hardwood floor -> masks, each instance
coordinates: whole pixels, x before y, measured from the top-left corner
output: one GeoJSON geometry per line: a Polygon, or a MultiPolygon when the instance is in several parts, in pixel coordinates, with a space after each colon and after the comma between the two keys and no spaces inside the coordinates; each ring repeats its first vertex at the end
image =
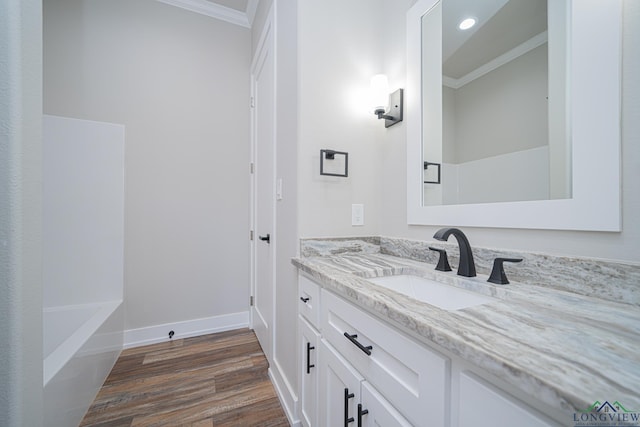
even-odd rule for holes
{"type": "Polygon", "coordinates": [[[267,374],[268,363],[253,332],[247,328],[124,350],[84,418],[80,426],[106,427],[125,426],[173,426],[196,427],[231,426],[290,426],[267,374]]]}

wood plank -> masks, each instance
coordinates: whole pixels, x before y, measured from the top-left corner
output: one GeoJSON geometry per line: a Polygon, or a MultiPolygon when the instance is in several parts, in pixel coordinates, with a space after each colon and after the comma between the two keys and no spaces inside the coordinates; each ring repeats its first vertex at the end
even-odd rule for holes
{"type": "Polygon", "coordinates": [[[279,415],[282,411],[280,403],[277,397],[273,397],[269,399],[261,401],[254,404],[245,406],[235,411],[230,411],[224,412],[213,417],[213,425],[217,427],[235,427],[239,426],[248,427],[258,426],[263,427],[277,427],[290,426],[285,418],[279,415]]]}
{"type": "Polygon", "coordinates": [[[124,350],[83,420],[81,426],[103,427],[166,426],[205,427],[227,425],[285,426],[289,425],[268,376],[268,364],[253,332],[247,329],[242,329],[124,350]]]}

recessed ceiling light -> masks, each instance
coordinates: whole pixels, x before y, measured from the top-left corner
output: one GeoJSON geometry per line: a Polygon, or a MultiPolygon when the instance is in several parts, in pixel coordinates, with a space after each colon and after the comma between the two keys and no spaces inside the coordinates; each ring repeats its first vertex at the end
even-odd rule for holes
{"type": "Polygon", "coordinates": [[[475,25],[476,24],[476,20],[473,18],[466,18],[460,22],[458,26],[460,30],[465,30],[469,29],[475,25]]]}

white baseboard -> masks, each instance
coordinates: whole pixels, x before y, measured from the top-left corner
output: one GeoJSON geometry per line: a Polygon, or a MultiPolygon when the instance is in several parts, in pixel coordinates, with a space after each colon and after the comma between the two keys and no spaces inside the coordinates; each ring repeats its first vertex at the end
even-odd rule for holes
{"type": "Polygon", "coordinates": [[[292,427],[299,427],[302,425],[297,415],[298,413],[298,398],[294,391],[287,380],[282,374],[282,370],[277,361],[274,361],[273,366],[269,368],[269,376],[278,396],[284,411],[287,417],[289,422],[292,427]]]}
{"type": "Polygon", "coordinates": [[[174,332],[173,339],[179,339],[236,329],[249,327],[249,311],[242,312],[190,320],[180,322],[163,324],[142,328],[127,330],[124,331],[124,349],[163,342],[169,340],[168,334],[172,329],[174,332]]]}

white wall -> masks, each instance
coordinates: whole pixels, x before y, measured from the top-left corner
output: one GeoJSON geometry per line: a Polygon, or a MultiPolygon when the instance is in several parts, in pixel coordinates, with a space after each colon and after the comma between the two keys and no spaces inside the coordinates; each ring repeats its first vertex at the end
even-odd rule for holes
{"type": "MultiPolygon", "coordinates": [[[[451,121],[445,116],[456,111],[455,109],[443,104],[449,97],[442,83],[442,66],[425,66],[420,97],[423,101],[424,106],[421,116],[424,129],[423,148],[423,158],[425,162],[440,164],[438,168],[442,169],[444,158],[451,147],[443,145],[443,140],[448,142],[453,139],[444,133],[451,130],[455,116],[451,121]]],[[[441,25],[443,13],[442,1],[433,6],[428,14],[422,18],[421,42],[422,46],[421,53],[422,58],[439,58],[443,57],[443,47],[441,41],[441,25]]],[[[444,186],[429,184],[423,186],[423,200],[425,205],[441,205],[449,195],[443,192],[444,186]]],[[[434,164],[422,170],[422,181],[438,181],[437,170],[434,164]]],[[[407,93],[407,99],[411,98],[411,93],[407,93]]],[[[422,63],[429,63],[424,59],[422,63]]],[[[411,105],[407,101],[405,105],[411,105]]],[[[453,150],[455,154],[455,143],[453,150]]],[[[439,174],[443,175],[441,169],[439,174]]]]}
{"type": "Polygon", "coordinates": [[[297,344],[297,303],[298,299],[297,284],[297,270],[291,263],[291,258],[298,255],[298,189],[297,174],[298,114],[298,77],[297,22],[298,2],[287,0],[283,1],[277,0],[276,5],[276,47],[277,89],[276,134],[276,178],[282,180],[282,199],[276,202],[276,294],[274,363],[282,376],[282,382],[280,386],[291,399],[287,404],[292,410],[297,396],[297,365],[298,361],[297,344]]]}
{"type": "Polygon", "coordinates": [[[544,44],[520,56],[456,90],[454,95],[455,109],[455,153],[456,164],[548,145],[547,94],[547,45],[544,44]]]}
{"type": "Polygon", "coordinates": [[[467,162],[455,165],[443,165],[443,169],[452,169],[457,176],[454,180],[456,188],[450,189],[445,186],[448,196],[456,199],[449,201],[456,204],[506,202],[528,200],[544,200],[549,198],[549,148],[545,146],[467,162]]]}
{"type": "MultiPolygon", "coordinates": [[[[543,44],[457,89],[443,86],[442,113],[442,137],[443,165],[443,175],[457,175],[452,182],[442,179],[442,184],[424,185],[424,205],[483,203],[506,201],[541,200],[550,198],[550,179],[547,108],[547,45],[543,44]]],[[[439,138],[426,138],[425,149],[428,153],[430,145],[439,138]]]]}
{"type": "MultiPolygon", "coordinates": [[[[368,101],[370,78],[382,70],[381,38],[384,31],[380,26],[382,0],[360,0],[352,1],[329,0],[325,1],[302,1],[298,3],[299,29],[299,140],[298,145],[299,225],[300,235],[306,237],[374,234],[379,230],[380,196],[378,175],[384,172],[380,170],[380,141],[385,132],[398,133],[398,125],[385,130],[383,121],[376,118],[368,101]],[[319,176],[320,151],[324,148],[349,152],[349,178],[319,176]],[[351,207],[353,203],[364,204],[365,226],[351,226],[351,207]]],[[[391,90],[400,87],[391,82],[391,90]]]]}
{"type": "Polygon", "coordinates": [[[456,157],[457,150],[456,149],[456,105],[455,100],[456,94],[456,90],[446,86],[443,86],[442,101],[442,140],[443,162],[455,164],[459,162],[456,157]]]}
{"type": "Polygon", "coordinates": [[[9,427],[42,426],[42,260],[41,256],[42,196],[42,145],[41,141],[42,93],[42,55],[41,2],[34,0],[5,0],[0,3],[0,99],[0,286],[0,396],[0,425],[9,427]]]}
{"type": "Polygon", "coordinates": [[[276,134],[275,159],[275,177],[282,181],[282,199],[275,202],[275,239],[271,242],[275,253],[275,309],[274,323],[271,328],[275,344],[269,364],[271,376],[278,391],[284,408],[292,423],[296,421],[298,396],[298,355],[296,351],[298,338],[297,331],[297,270],[291,263],[291,258],[298,254],[298,238],[297,215],[298,202],[297,165],[296,161],[298,137],[298,86],[297,82],[298,68],[297,32],[298,26],[297,18],[298,2],[289,0],[278,0],[274,1],[260,1],[252,29],[252,55],[254,55],[270,9],[274,8],[276,54],[275,58],[277,71],[276,80],[275,130],[276,134]]]}
{"type": "MultiPolygon", "coordinates": [[[[457,164],[443,162],[441,166],[441,184],[428,183],[423,186],[423,203],[428,206],[435,205],[506,202],[530,200],[544,200],[549,199],[550,180],[549,167],[549,146],[545,146],[536,148],[499,155],[457,164]]],[[[433,167],[428,167],[429,176],[425,171],[425,177],[432,181],[437,180],[437,169],[433,167]]]]}
{"type": "Polygon", "coordinates": [[[124,228],[124,127],[120,125],[44,115],[43,123],[43,308],[111,301],[122,301],[123,296],[124,228]]]}
{"type": "MultiPolygon", "coordinates": [[[[319,236],[379,234],[392,236],[431,240],[437,226],[407,226],[406,209],[406,126],[402,123],[386,130],[375,125],[369,132],[369,122],[346,109],[347,102],[333,102],[353,88],[366,89],[357,83],[366,79],[364,69],[381,63],[392,87],[401,87],[405,84],[406,66],[406,12],[415,0],[384,0],[375,6],[350,2],[354,9],[329,2],[305,2],[300,7],[301,46],[300,69],[300,135],[299,150],[300,236],[319,236]],[[316,151],[335,141],[343,141],[353,155],[354,168],[350,173],[349,183],[321,179],[317,174],[316,151]],[[356,200],[365,200],[365,218],[375,218],[376,223],[359,229],[348,225],[350,206],[356,200]],[[328,121],[318,119],[328,109],[341,112],[328,121]],[[362,157],[375,168],[360,165],[362,157]],[[380,22],[375,32],[371,23],[380,22]],[[374,38],[382,43],[374,46],[374,38]],[[358,151],[364,146],[368,147],[365,152],[358,151]]],[[[636,142],[640,134],[640,122],[634,118],[639,115],[640,87],[634,76],[640,72],[640,52],[635,48],[640,42],[640,5],[632,0],[625,0],[624,26],[622,132],[623,231],[619,233],[476,228],[464,229],[473,245],[489,247],[518,249],[568,255],[631,261],[640,261],[640,153],[640,147],[636,142]]]]}
{"type": "MultiPolygon", "coordinates": [[[[633,0],[625,0],[624,5],[622,131],[622,212],[623,218],[622,233],[498,229],[486,228],[465,228],[472,245],[500,248],[509,248],[543,252],[554,254],[591,257],[638,262],[640,258],[640,172],[640,146],[636,143],[640,135],[640,123],[637,119],[640,109],[640,84],[634,76],[640,73],[640,51],[636,48],[640,42],[640,4],[633,0]]],[[[438,227],[422,226],[407,226],[406,221],[406,137],[404,125],[401,132],[387,133],[381,152],[384,160],[380,180],[381,197],[385,202],[381,207],[379,233],[385,235],[430,240],[438,227]]],[[[394,1],[385,1],[385,44],[380,54],[386,57],[385,68],[391,80],[401,80],[406,70],[406,59],[399,54],[405,50],[405,13],[414,1],[408,0],[401,3],[394,1]]]]}
{"type": "Polygon", "coordinates": [[[151,0],[127,1],[62,0],[44,3],[45,50],[44,55],[44,111],[50,114],[124,124],[127,130],[125,160],[125,279],[126,329],[131,330],[246,311],[248,307],[249,277],[248,227],[249,91],[250,35],[248,29],[151,0]]]}

